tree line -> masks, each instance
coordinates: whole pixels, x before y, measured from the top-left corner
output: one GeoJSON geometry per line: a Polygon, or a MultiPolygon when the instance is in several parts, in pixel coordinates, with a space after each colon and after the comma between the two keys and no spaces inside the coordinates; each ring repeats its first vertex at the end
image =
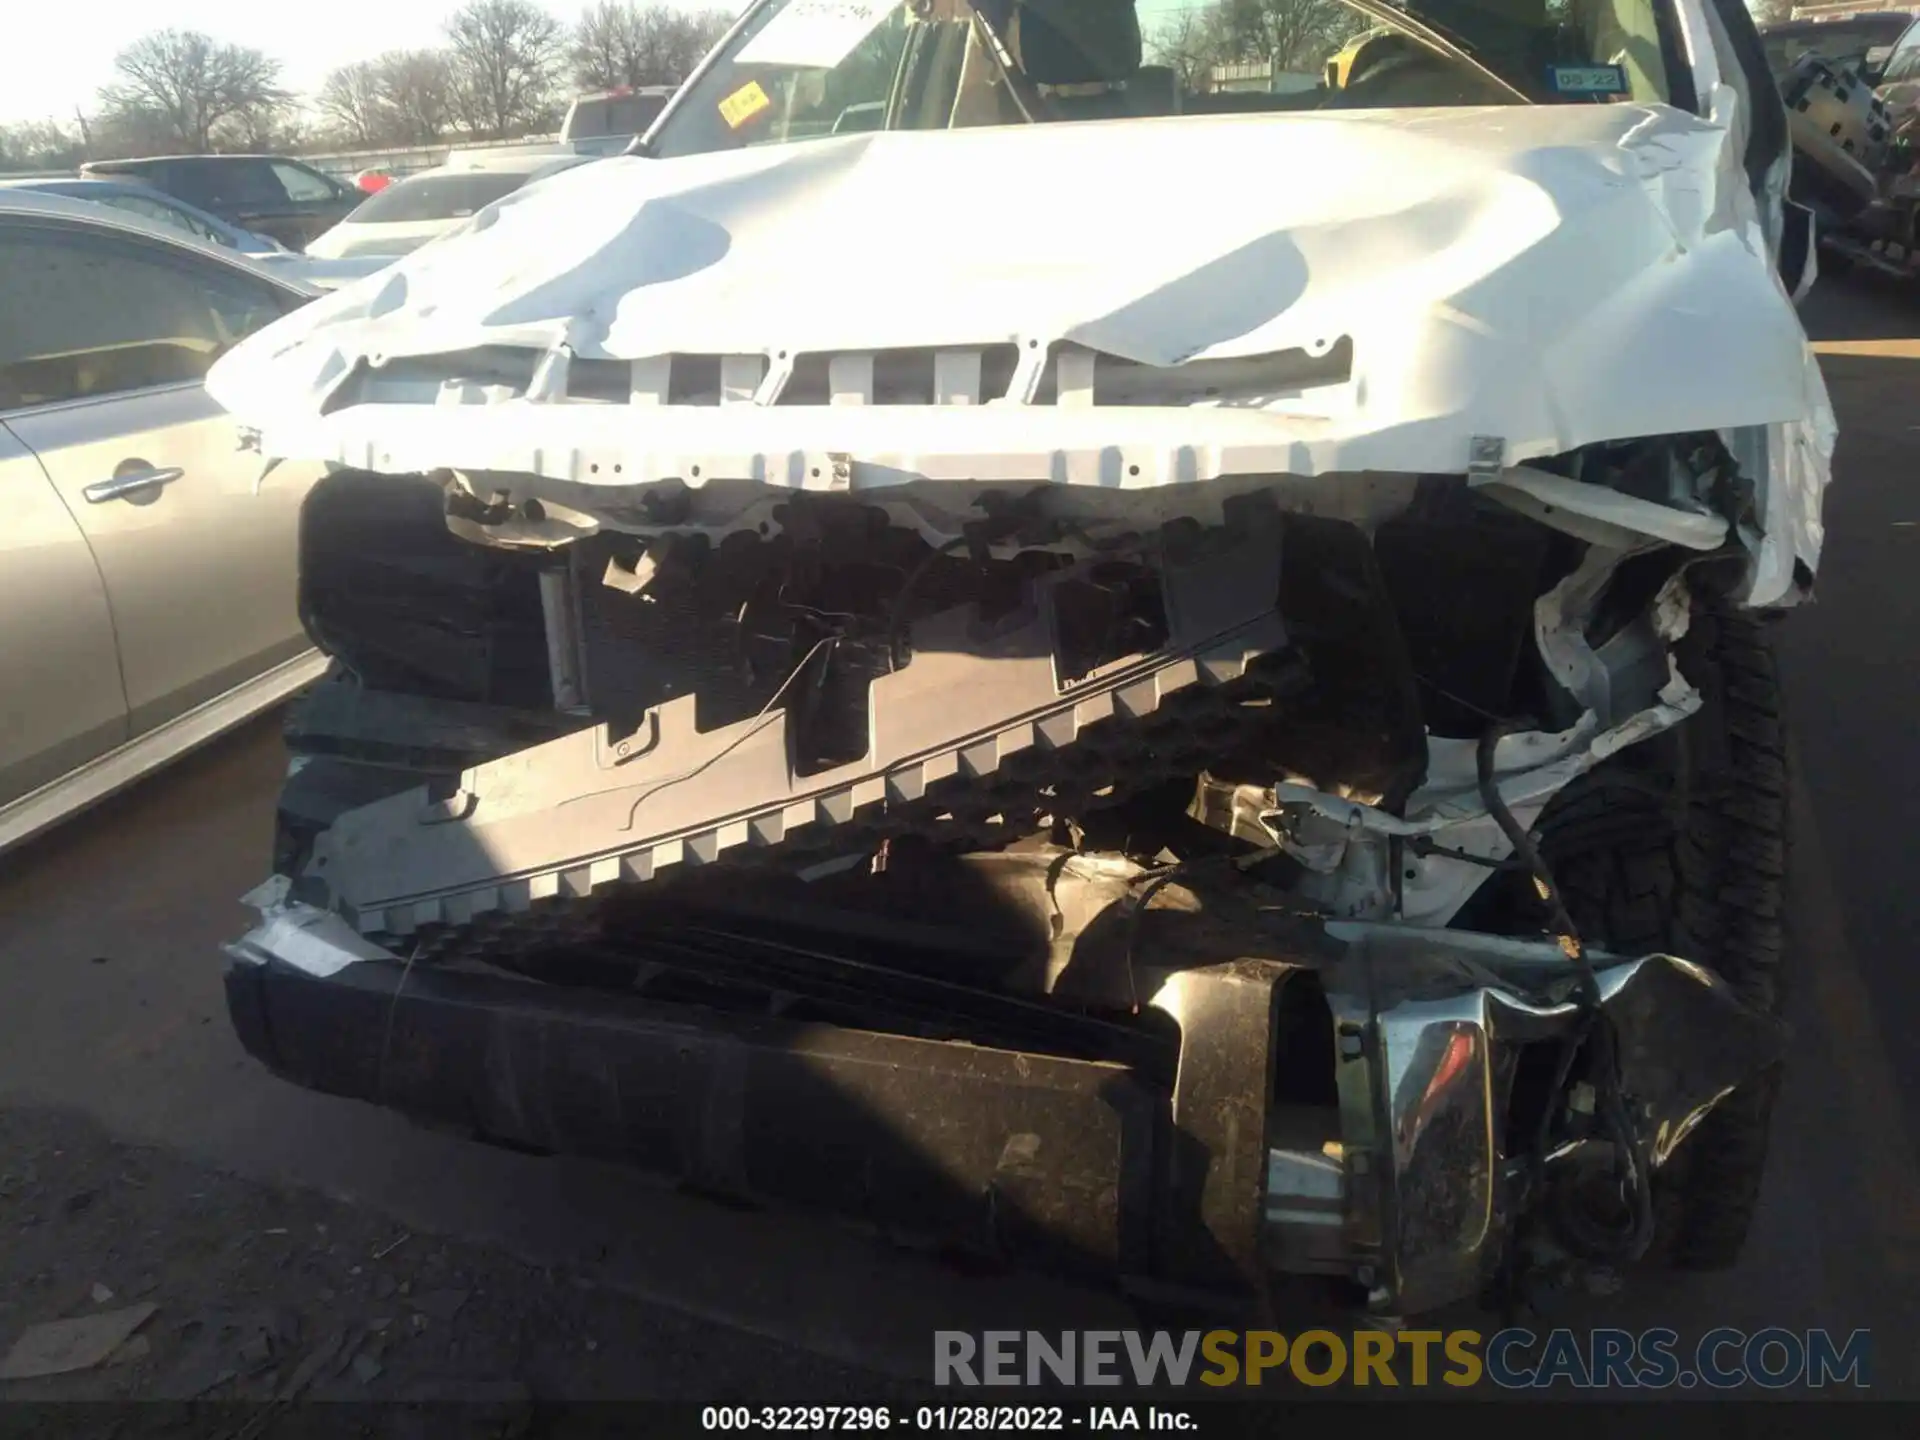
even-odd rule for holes
{"type": "Polygon", "coordinates": [[[443,44],[427,49],[392,51],[333,70],[314,93],[302,97],[282,84],[282,62],[258,49],[222,42],[197,31],[167,28],[133,40],[114,60],[114,80],[99,92],[91,109],[76,107],[74,117],[0,126],[0,170],[69,168],[85,160],[144,154],[368,148],[429,144],[453,138],[495,141],[554,130],[573,92],[679,83],[731,23],[731,13],[710,9],[679,9],[627,0],[598,0],[570,27],[533,0],[469,0],[445,23],[443,44]]]}
{"type": "MultiPolygon", "coordinates": [[[[330,72],[313,96],[299,97],[280,85],[280,62],[253,48],[218,42],[199,32],[165,29],[137,39],[116,57],[114,82],[101,91],[92,114],[0,128],[0,169],[67,168],[84,159],[146,153],[379,147],[430,144],[450,138],[502,139],[554,130],[570,90],[678,84],[732,22],[727,10],[676,8],[627,0],[598,0],[570,27],[532,0],[470,0],[446,21],[444,43],[433,49],[390,51],[330,72]]],[[[1270,57],[1286,70],[1310,65],[1369,25],[1360,13],[1334,0],[1195,0],[1161,17],[1146,39],[1150,58],[1175,68],[1185,86],[1198,88],[1215,65],[1270,57]]],[[[1748,0],[1758,21],[1784,20],[1793,0],[1748,0]]]]}

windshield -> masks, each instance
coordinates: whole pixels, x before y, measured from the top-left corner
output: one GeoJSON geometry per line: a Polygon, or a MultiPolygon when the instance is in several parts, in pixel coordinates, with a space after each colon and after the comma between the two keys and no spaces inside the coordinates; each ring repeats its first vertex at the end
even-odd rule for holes
{"type": "Polygon", "coordinates": [[[661,93],[576,100],[567,117],[562,130],[562,140],[587,139],[615,136],[631,136],[643,133],[666,104],[668,94],[661,93]]]}
{"type": "Polygon", "coordinates": [[[457,174],[417,176],[389,186],[370,197],[349,214],[352,224],[381,224],[463,219],[524,185],[531,176],[519,171],[475,171],[457,174]]]}
{"type": "Polygon", "coordinates": [[[1671,102],[1670,57],[1677,54],[1670,0],[1413,0],[1406,6],[1371,0],[762,0],[710,67],[692,81],[649,139],[649,152],[664,157],[880,129],[924,129],[1187,114],[1530,103],[1671,102]]]}

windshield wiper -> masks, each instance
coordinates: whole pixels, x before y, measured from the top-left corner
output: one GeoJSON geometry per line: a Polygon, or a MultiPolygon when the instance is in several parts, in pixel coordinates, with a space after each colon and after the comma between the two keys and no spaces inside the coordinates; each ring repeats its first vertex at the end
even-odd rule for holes
{"type": "Polygon", "coordinates": [[[1445,56],[1468,66],[1522,103],[1533,104],[1532,98],[1440,30],[1385,0],[1341,0],[1347,5],[1390,27],[1400,29],[1445,56]]]}

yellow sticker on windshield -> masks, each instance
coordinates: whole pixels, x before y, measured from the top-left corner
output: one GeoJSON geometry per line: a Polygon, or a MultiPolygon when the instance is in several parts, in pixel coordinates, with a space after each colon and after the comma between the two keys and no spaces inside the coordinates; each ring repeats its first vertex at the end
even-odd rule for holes
{"type": "Polygon", "coordinates": [[[751,81],[725,98],[718,107],[721,118],[731,128],[735,129],[770,106],[772,102],[766,93],[756,81],[751,81]]]}

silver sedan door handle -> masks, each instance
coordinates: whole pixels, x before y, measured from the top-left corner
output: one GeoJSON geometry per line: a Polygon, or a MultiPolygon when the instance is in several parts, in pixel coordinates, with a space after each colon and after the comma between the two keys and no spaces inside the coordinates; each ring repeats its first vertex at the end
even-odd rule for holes
{"type": "Polygon", "coordinates": [[[144,465],[136,469],[123,468],[113,478],[87,485],[82,492],[88,503],[100,504],[115,499],[131,498],[141,492],[147,492],[157,498],[158,489],[184,477],[184,470],[177,467],[155,468],[144,465]]]}

